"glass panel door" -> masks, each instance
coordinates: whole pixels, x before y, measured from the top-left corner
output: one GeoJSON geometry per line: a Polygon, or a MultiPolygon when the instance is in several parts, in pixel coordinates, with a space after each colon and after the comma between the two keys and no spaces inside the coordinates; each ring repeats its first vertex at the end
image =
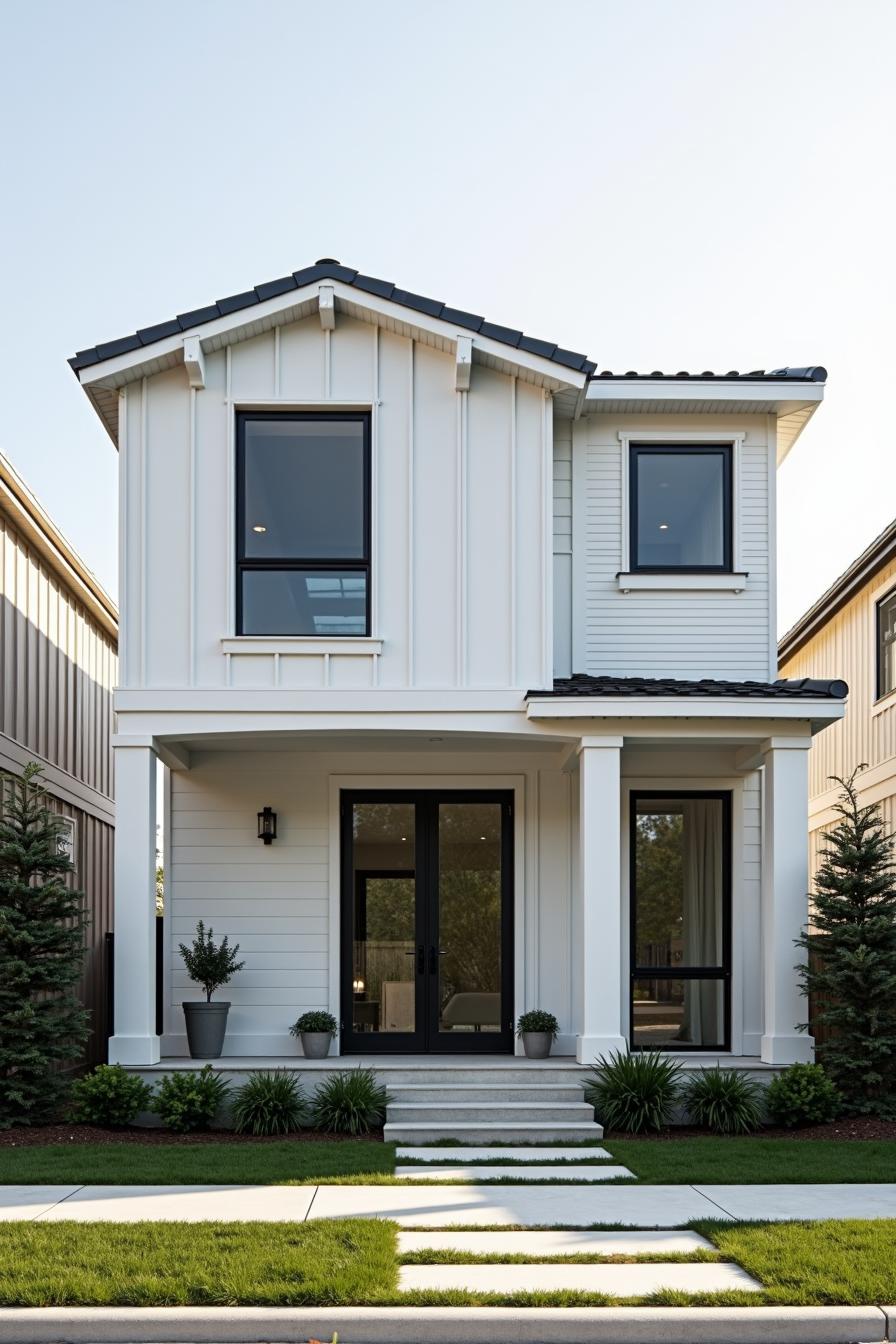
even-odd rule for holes
{"type": "Polygon", "coordinates": [[[470,1048],[469,1036],[502,1032],[502,802],[438,802],[437,815],[438,860],[435,898],[435,1004],[437,1033],[450,1037],[461,1048],[470,1048]]]}
{"type": "Polygon", "coordinates": [[[513,812],[511,794],[479,791],[343,794],[342,807],[342,1052],[512,1052],[512,986],[513,812]]]}

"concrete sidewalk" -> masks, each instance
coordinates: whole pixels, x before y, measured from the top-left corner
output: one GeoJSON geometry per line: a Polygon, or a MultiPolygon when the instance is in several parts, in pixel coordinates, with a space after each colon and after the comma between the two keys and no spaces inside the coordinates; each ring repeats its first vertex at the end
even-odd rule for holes
{"type": "Polygon", "coordinates": [[[597,1223],[646,1228],[676,1228],[694,1219],[753,1220],[763,1221],[896,1218],[896,1183],[883,1184],[603,1186],[486,1185],[232,1186],[0,1186],[0,1221],[302,1221],[318,1219],[388,1218],[405,1227],[443,1227],[457,1224],[582,1227],[597,1223]]]}

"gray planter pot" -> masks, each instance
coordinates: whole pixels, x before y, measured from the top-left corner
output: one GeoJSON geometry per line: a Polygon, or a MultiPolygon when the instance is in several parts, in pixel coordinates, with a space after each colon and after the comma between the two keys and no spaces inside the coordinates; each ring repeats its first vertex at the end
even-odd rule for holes
{"type": "Polygon", "coordinates": [[[548,1032],[522,1032],[522,1038],[526,1057],[540,1059],[547,1058],[550,1054],[552,1043],[552,1034],[548,1032]]]}
{"type": "Polygon", "coordinates": [[[218,1059],[221,1055],[226,1031],[227,1019],[230,1006],[230,1001],[204,1002],[184,1002],[182,1006],[184,1012],[189,1050],[192,1059],[218,1059]]]}
{"type": "Polygon", "coordinates": [[[321,1059],[327,1057],[332,1036],[330,1032],[301,1032],[301,1038],[303,1053],[306,1058],[321,1059]]]}

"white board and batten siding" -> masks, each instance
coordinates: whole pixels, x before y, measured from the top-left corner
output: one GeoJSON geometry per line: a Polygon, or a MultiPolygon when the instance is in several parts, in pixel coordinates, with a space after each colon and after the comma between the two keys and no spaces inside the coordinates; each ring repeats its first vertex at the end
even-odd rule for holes
{"type": "Polygon", "coordinates": [[[527,688],[549,678],[552,637],[550,498],[552,431],[550,397],[533,385],[477,363],[469,392],[456,392],[454,356],[340,313],[335,330],[323,331],[317,315],[206,355],[205,389],[190,390],[182,367],[162,372],[126,389],[122,445],[124,530],[129,542],[123,554],[123,683],[124,687],[302,689],[326,687],[527,688]],[[372,638],[327,650],[297,644],[285,651],[221,642],[234,636],[235,414],[240,409],[310,409],[372,408],[372,638]]]}
{"type": "Polygon", "coordinates": [[[587,672],[595,675],[769,680],[774,674],[774,427],[765,416],[721,417],[714,416],[654,418],[592,415],[574,423],[569,447],[557,432],[554,466],[555,607],[558,613],[566,610],[567,595],[573,616],[568,633],[558,614],[555,624],[558,652],[554,662],[557,672],[587,672]],[[658,432],[668,430],[668,442],[734,442],[734,570],[748,573],[743,591],[663,590],[622,591],[618,575],[627,568],[627,444],[639,441],[639,433],[656,442],[658,432]],[[570,460],[571,485],[567,497],[565,461],[570,460]],[[565,579],[564,556],[570,554],[569,579],[565,579]]]}

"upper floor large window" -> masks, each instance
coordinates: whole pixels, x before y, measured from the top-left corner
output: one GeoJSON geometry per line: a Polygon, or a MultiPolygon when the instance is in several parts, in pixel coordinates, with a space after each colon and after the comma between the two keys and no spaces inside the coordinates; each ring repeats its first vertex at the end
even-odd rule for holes
{"type": "Polygon", "coordinates": [[[370,451],[369,416],[362,413],[244,413],[237,418],[237,634],[334,637],[369,635],[370,547],[370,451]]]}
{"type": "Polygon", "coordinates": [[[876,695],[878,700],[896,690],[896,590],[887,595],[877,603],[877,680],[876,695]]]}
{"type": "Polygon", "coordinates": [[[630,569],[643,572],[686,571],[730,572],[732,568],[732,445],[656,445],[632,444],[630,466],[630,569]]]}

